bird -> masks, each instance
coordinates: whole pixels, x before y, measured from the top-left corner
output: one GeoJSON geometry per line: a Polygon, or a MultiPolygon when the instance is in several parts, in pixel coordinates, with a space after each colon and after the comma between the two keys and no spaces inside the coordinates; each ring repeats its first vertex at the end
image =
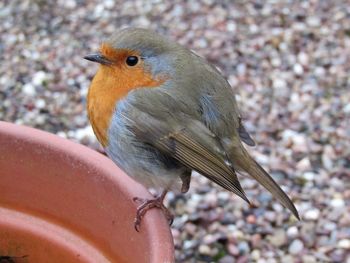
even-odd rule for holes
{"type": "Polygon", "coordinates": [[[269,174],[253,159],[244,145],[254,146],[255,142],[245,128],[239,111],[234,92],[229,83],[216,67],[212,65],[204,58],[167,37],[149,29],[132,27],[115,31],[107,40],[103,41],[98,51],[83,58],[98,63],[99,67],[91,82],[87,96],[87,109],[88,117],[94,132],[109,158],[128,175],[148,188],[156,189],[161,194],[154,198],[145,200],[135,197],[133,201],[141,203],[137,208],[134,224],[135,229],[139,232],[142,219],[149,209],[156,208],[163,210],[167,219],[172,222],[173,216],[163,203],[165,197],[168,191],[185,193],[189,190],[192,171],[195,171],[227,190],[234,193],[249,203],[248,199],[238,179],[237,174],[248,174],[265,188],[283,205],[291,211],[294,216],[300,220],[299,214],[292,201],[269,174]]]}

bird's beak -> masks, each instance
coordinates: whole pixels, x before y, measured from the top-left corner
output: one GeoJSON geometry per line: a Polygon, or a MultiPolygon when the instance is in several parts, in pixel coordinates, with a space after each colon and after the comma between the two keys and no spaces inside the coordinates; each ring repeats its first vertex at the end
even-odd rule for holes
{"type": "Polygon", "coordinates": [[[111,65],[112,63],[112,61],[111,61],[101,54],[99,53],[95,53],[97,54],[91,54],[84,56],[84,59],[94,62],[95,62],[105,65],[111,65]]]}

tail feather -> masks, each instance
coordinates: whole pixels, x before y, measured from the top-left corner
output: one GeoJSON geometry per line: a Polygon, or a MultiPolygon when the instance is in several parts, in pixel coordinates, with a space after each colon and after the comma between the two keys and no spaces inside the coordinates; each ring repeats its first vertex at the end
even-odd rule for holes
{"type": "Polygon", "coordinates": [[[244,148],[243,153],[240,157],[235,156],[234,163],[238,166],[238,170],[242,170],[246,172],[251,176],[263,186],[276,198],[287,208],[291,211],[298,220],[300,219],[298,212],[293,203],[283,190],[279,186],[269,174],[248,154],[244,148]]]}

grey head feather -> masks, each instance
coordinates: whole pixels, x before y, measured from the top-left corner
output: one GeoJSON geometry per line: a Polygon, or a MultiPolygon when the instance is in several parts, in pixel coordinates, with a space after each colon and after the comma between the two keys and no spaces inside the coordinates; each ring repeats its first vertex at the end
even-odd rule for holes
{"type": "Polygon", "coordinates": [[[117,32],[110,37],[107,41],[114,49],[128,49],[140,52],[140,55],[144,60],[146,66],[154,76],[161,74],[171,75],[171,76],[175,75],[175,70],[177,63],[176,57],[174,60],[174,54],[179,54],[188,52],[186,49],[175,42],[170,40],[165,37],[160,35],[153,31],[142,28],[127,28],[117,32]]]}
{"type": "Polygon", "coordinates": [[[179,49],[181,46],[170,40],[160,35],[153,31],[147,29],[141,28],[127,28],[119,31],[112,35],[107,41],[113,48],[118,49],[128,49],[135,50],[140,52],[142,57],[151,57],[179,49]]]}

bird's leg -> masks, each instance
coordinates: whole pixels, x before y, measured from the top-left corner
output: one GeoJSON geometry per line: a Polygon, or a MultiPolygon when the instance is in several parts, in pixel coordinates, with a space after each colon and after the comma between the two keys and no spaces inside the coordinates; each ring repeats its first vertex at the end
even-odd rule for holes
{"type": "Polygon", "coordinates": [[[191,173],[190,175],[184,174],[180,176],[180,177],[182,181],[181,193],[185,193],[189,190],[191,178],[191,173]]]}
{"type": "Polygon", "coordinates": [[[161,194],[161,195],[153,199],[149,199],[143,200],[137,197],[133,198],[134,201],[141,201],[142,203],[137,209],[134,225],[136,231],[139,232],[139,230],[142,218],[147,212],[148,210],[153,208],[157,208],[161,209],[164,213],[170,225],[172,224],[174,216],[172,215],[168,209],[164,206],[163,202],[166,194],[167,194],[167,190],[164,190],[161,194]]]}

